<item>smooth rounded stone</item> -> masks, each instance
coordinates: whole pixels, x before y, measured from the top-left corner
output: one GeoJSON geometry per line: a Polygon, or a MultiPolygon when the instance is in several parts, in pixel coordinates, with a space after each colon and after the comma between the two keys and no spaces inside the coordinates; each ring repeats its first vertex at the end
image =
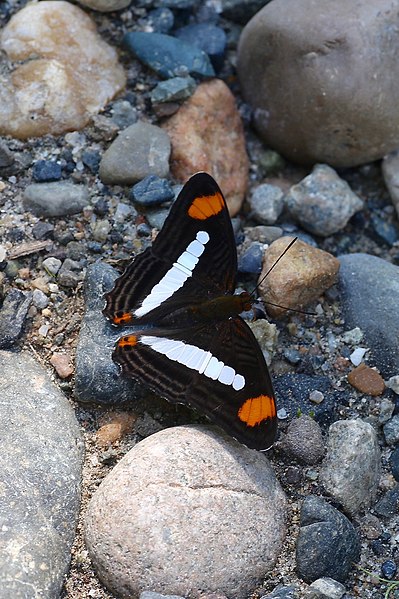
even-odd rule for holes
{"type": "Polygon", "coordinates": [[[99,262],[88,266],[84,283],[85,303],[86,311],[84,315],[78,341],[76,354],[75,395],[78,401],[85,402],[94,402],[99,404],[114,405],[139,399],[143,396],[143,389],[134,381],[125,377],[121,377],[119,369],[112,359],[112,352],[117,341],[126,329],[114,328],[101,313],[105,305],[104,293],[111,290],[119,273],[108,265],[99,262]]]}
{"type": "Polygon", "coordinates": [[[124,69],[119,65],[116,51],[99,37],[94,23],[86,13],[69,2],[46,0],[39,3],[30,3],[14,15],[1,33],[0,47],[15,64],[11,64],[10,71],[4,69],[0,79],[0,134],[13,136],[21,139],[48,134],[59,134],[69,130],[77,130],[86,125],[94,114],[98,113],[114,95],[124,88],[126,80],[124,69]]]}
{"type": "Polygon", "coordinates": [[[131,200],[139,205],[146,206],[153,206],[161,204],[165,202],[173,200],[175,196],[173,188],[171,184],[167,179],[163,179],[154,175],[150,175],[133,186],[130,196],[131,200]]]}
{"type": "Polygon", "coordinates": [[[300,577],[309,583],[323,577],[328,577],[343,583],[347,578],[354,562],[358,561],[360,554],[360,543],[356,530],[346,516],[330,505],[322,498],[314,496],[307,496],[304,501],[301,508],[300,531],[298,536],[296,549],[297,571],[300,577]]]}
{"type": "Polygon", "coordinates": [[[15,289],[11,289],[7,292],[0,310],[0,349],[7,349],[11,348],[21,335],[25,322],[29,308],[32,302],[32,293],[15,289]]]}
{"type": "Polygon", "coordinates": [[[347,182],[341,179],[333,169],[324,164],[315,166],[312,173],[291,188],[285,197],[285,204],[292,216],[296,218],[303,227],[312,234],[326,237],[342,230],[352,216],[363,208],[363,202],[350,188],[347,182]]]}
{"type": "Polygon", "coordinates": [[[381,566],[381,573],[383,577],[388,579],[391,580],[393,579],[397,571],[397,567],[396,563],[392,560],[386,560],[381,566]]]}
{"type": "MultiPolygon", "coordinates": [[[[327,252],[313,247],[298,238],[290,248],[264,280],[260,283],[259,288],[262,298],[266,305],[268,313],[277,318],[285,315],[287,311],[272,304],[289,308],[300,309],[305,307],[320,296],[323,292],[336,283],[340,261],[327,252]]],[[[293,238],[289,237],[282,237],[271,244],[264,254],[263,267],[259,280],[261,280],[282,255],[293,238]]]]}
{"type": "Polygon", "coordinates": [[[265,183],[257,186],[250,195],[248,199],[251,211],[251,217],[261,224],[272,225],[276,222],[282,211],[284,206],[284,192],[277,186],[265,183]]]}
{"type": "Polygon", "coordinates": [[[287,432],[282,441],[282,445],[284,452],[291,456],[300,462],[307,465],[313,465],[318,463],[323,458],[325,451],[321,429],[317,422],[312,418],[304,414],[298,418],[294,418],[289,425],[287,432]]]}
{"type": "Polygon", "coordinates": [[[382,171],[385,183],[388,189],[391,199],[396,211],[396,212],[399,217],[399,149],[385,156],[382,162],[382,171]]]}
{"type": "Polygon", "coordinates": [[[371,349],[367,360],[377,367],[385,379],[399,371],[399,314],[398,307],[399,287],[399,267],[375,256],[360,253],[340,256],[339,286],[341,294],[341,304],[347,328],[359,327],[364,332],[364,344],[371,349]]]}
{"type": "Polygon", "coordinates": [[[168,134],[160,128],[145,122],[137,122],[122,131],[105,152],[101,160],[99,172],[100,179],[107,184],[130,185],[150,175],[156,175],[160,177],[167,177],[169,173],[170,142],[168,134]]]}
{"type": "Polygon", "coordinates": [[[86,517],[86,544],[95,569],[102,582],[116,595],[123,598],[138,596],[141,591],[150,590],[162,593],[187,595],[217,591],[238,599],[245,599],[275,563],[285,535],[285,496],[265,456],[249,449],[207,426],[183,426],[164,430],[149,437],[135,446],[117,465],[101,484],[91,500],[86,517]]]}
{"type": "Polygon", "coordinates": [[[153,104],[167,102],[175,102],[182,101],[190,97],[194,93],[197,84],[192,77],[174,77],[165,81],[159,82],[151,92],[150,97],[153,104]]]}
{"type": "Polygon", "coordinates": [[[89,196],[88,189],[83,185],[74,184],[67,181],[60,182],[40,183],[29,184],[25,189],[23,195],[24,208],[36,215],[42,217],[51,217],[64,216],[78,213],[82,211],[84,207],[88,205],[89,201],[89,196]]]}
{"type": "Polygon", "coordinates": [[[345,594],[346,590],[344,585],[337,581],[331,578],[327,577],[323,577],[316,580],[309,585],[308,594],[306,595],[306,599],[341,599],[345,594]]]}
{"type": "Polygon", "coordinates": [[[177,181],[185,182],[194,172],[203,171],[210,173],[216,180],[226,199],[231,217],[235,216],[239,211],[243,202],[247,186],[249,165],[242,123],[232,93],[222,80],[214,80],[200,84],[193,95],[183,104],[177,112],[162,125],[163,129],[168,132],[172,143],[171,170],[177,181]],[[223,148],[223,156],[221,160],[220,148],[223,148]]]}
{"type": "Polygon", "coordinates": [[[383,430],[386,443],[391,446],[395,446],[399,444],[399,414],[396,414],[384,425],[383,430]]]}
{"type": "Polygon", "coordinates": [[[73,411],[67,399],[52,382],[46,372],[27,352],[15,353],[0,351],[0,393],[2,405],[2,417],[0,421],[0,431],[2,462],[2,486],[0,520],[0,578],[1,596],[5,598],[22,599],[29,597],[59,597],[69,565],[71,548],[79,509],[81,472],[84,448],[83,439],[73,411]]]}
{"type": "Polygon", "coordinates": [[[198,47],[208,55],[216,72],[218,72],[223,66],[227,42],[227,38],[226,34],[222,28],[210,23],[195,23],[177,29],[174,34],[177,38],[191,45],[198,47]]]}
{"type": "Polygon", "coordinates": [[[328,493],[343,506],[346,512],[353,515],[370,507],[374,502],[378,489],[381,467],[381,455],[375,430],[370,424],[358,419],[334,422],[330,427],[327,446],[327,453],[320,472],[320,480],[328,493]]]}
{"type": "Polygon", "coordinates": [[[131,0],[79,0],[79,4],[101,12],[110,12],[120,10],[129,6],[131,0]]]}
{"type": "Polygon", "coordinates": [[[399,146],[399,107],[395,100],[399,78],[399,68],[395,53],[392,49],[397,47],[399,19],[395,4],[390,0],[348,2],[344,0],[274,0],[257,13],[243,30],[238,49],[237,69],[244,97],[254,110],[254,123],[258,132],[267,145],[295,162],[307,164],[324,162],[336,167],[347,167],[375,161],[399,146]],[[368,75],[370,72],[379,74],[371,81],[368,75]],[[377,106],[375,98],[381,98],[377,106]]]}
{"type": "Polygon", "coordinates": [[[368,395],[377,396],[381,395],[385,389],[385,383],[379,372],[363,363],[361,363],[348,374],[348,382],[359,391],[368,395]]]}
{"type": "Polygon", "coordinates": [[[62,174],[61,165],[54,161],[48,160],[40,160],[33,164],[32,170],[32,174],[33,178],[36,182],[42,182],[57,181],[61,179],[62,174]]]}
{"type": "Polygon", "coordinates": [[[399,497],[399,485],[396,485],[393,489],[389,490],[374,506],[373,509],[376,514],[385,518],[389,518],[396,517],[398,513],[399,497]]]}
{"type": "Polygon", "coordinates": [[[399,447],[397,447],[391,454],[389,461],[391,467],[392,475],[394,476],[395,480],[399,481],[399,447]]]}
{"type": "Polygon", "coordinates": [[[246,251],[241,254],[238,259],[238,271],[244,273],[259,274],[262,269],[262,262],[264,250],[264,244],[257,242],[253,242],[246,251]]]}
{"type": "Polygon", "coordinates": [[[124,44],[129,51],[144,64],[153,70],[161,77],[166,79],[171,77],[182,76],[189,74],[201,77],[213,77],[215,73],[209,58],[205,52],[193,45],[171,36],[160,33],[142,32],[137,31],[133,32],[129,32],[125,35],[123,40],[124,44]]]}

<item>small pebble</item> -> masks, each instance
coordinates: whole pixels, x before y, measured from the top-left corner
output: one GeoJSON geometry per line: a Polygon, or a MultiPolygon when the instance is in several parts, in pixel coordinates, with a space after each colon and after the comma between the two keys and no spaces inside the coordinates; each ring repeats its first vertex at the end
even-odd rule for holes
{"type": "Polygon", "coordinates": [[[165,81],[159,82],[151,92],[150,97],[153,104],[167,102],[180,102],[190,97],[194,92],[196,88],[196,81],[191,77],[174,77],[165,81]]]}
{"type": "Polygon", "coordinates": [[[172,186],[168,180],[154,175],[149,175],[133,186],[130,195],[131,200],[136,203],[143,206],[155,206],[174,199],[174,191],[172,186]]]}
{"type": "Polygon", "coordinates": [[[399,442],[399,414],[395,414],[383,427],[383,430],[386,443],[391,446],[396,446],[399,442]]]}
{"type": "Polygon", "coordinates": [[[208,55],[216,72],[218,72],[223,66],[227,41],[226,35],[223,29],[210,23],[198,23],[191,24],[176,30],[175,35],[177,38],[191,45],[198,47],[208,55]]]}
{"type": "Polygon", "coordinates": [[[390,223],[375,214],[371,214],[371,223],[375,233],[379,238],[383,242],[391,247],[398,241],[399,237],[399,229],[397,225],[393,223],[390,223]]]}
{"type": "Polygon", "coordinates": [[[391,377],[386,381],[385,380],[386,387],[393,390],[395,394],[399,395],[399,375],[395,375],[391,377]]]}
{"type": "Polygon", "coordinates": [[[102,219],[104,220],[97,220],[93,228],[93,236],[94,240],[100,243],[104,243],[107,239],[107,237],[111,229],[111,225],[108,220],[102,219]]]}
{"type": "Polygon", "coordinates": [[[381,572],[383,577],[389,580],[393,579],[397,571],[397,567],[396,563],[392,560],[386,560],[381,566],[381,572]]]}
{"type": "Polygon", "coordinates": [[[54,228],[54,224],[42,221],[38,221],[32,228],[32,234],[34,238],[38,240],[45,239],[49,239],[53,238],[54,228]]]}
{"type": "Polygon", "coordinates": [[[154,32],[162,33],[166,34],[173,28],[174,24],[174,14],[169,8],[165,7],[161,7],[153,10],[148,13],[147,20],[147,24],[150,29],[154,32]]]}
{"type": "Polygon", "coordinates": [[[100,152],[96,150],[84,150],[82,154],[82,161],[84,165],[88,167],[90,171],[94,174],[98,173],[101,157],[100,152]]]}
{"type": "Polygon", "coordinates": [[[348,382],[355,388],[361,392],[369,395],[376,396],[381,395],[386,387],[383,379],[377,370],[371,368],[363,363],[360,364],[348,374],[348,382]]]}
{"type": "Polygon", "coordinates": [[[51,275],[55,276],[58,272],[62,264],[61,260],[58,259],[54,257],[50,257],[43,260],[42,265],[45,270],[51,275]]]}
{"type": "Polygon", "coordinates": [[[345,343],[353,345],[355,345],[359,344],[363,337],[363,333],[359,327],[356,327],[342,334],[342,339],[345,343]]]}
{"type": "Polygon", "coordinates": [[[368,348],[357,347],[349,356],[351,361],[354,366],[359,366],[361,363],[365,355],[368,350],[368,348]]]}
{"type": "Polygon", "coordinates": [[[45,293],[38,289],[34,289],[32,296],[32,299],[34,306],[40,310],[46,308],[49,303],[49,299],[45,293]]]}
{"type": "Polygon", "coordinates": [[[258,274],[262,271],[262,262],[264,251],[264,244],[257,242],[253,242],[243,253],[239,255],[238,262],[238,271],[243,273],[258,274]]]}
{"type": "Polygon", "coordinates": [[[60,353],[53,353],[50,359],[50,362],[56,371],[58,375],[61,379],[65,379],[72,375],[74,369],[72,365],[71,366],[71,361],[70,356],[60,353]]]}
{"type": "Polygon", "coordinates": [[[57,181],[61,179],[62,173],[61,169],[61,165],[54,161],[46,160],[38,160],[33,166],[32,173],[33,179],[37,182],[44,182],[57,181]]]}
{"type": "Polygon", "coordinates": [[[392,473],[395,479],[395,480],[399,481],[399,447],[397,447],[397,448],[393,450],[391,455],[389,459],[390,464],[392,473]]]}
{"type": "Polygon", "coordinates": [[[102,418],[100,428],[97,430],[96,437],[97,442],[100,446],[105,447],[114,443],[120,440],[131,431],[136,420],[136,416],[130,412],[118,412],[116,413],[111,413],[102,418]]]}
{"type": "Polygon", "coordinates": [[[341,599],[345,594],[346,590],[344,585],[337,581],[331,578],[324,577],[316,580],[309,585],[309,591],[312,591],[309,594],[309,598],[318,599],[341,599]]]}
{"type": "Polygon", "coordinates": [[[251,210],[251,215],[257,222],[268,225],[272,225],[276,222],[282,211],[284,206],[284,193],[279,187],[268,184],[261,184],[253,190],[249,198],[249,203],[251,210]]]}
{"type": "Polygon", "coordinates": [[[313,390],[309,395],[309,400],[313,403],[318,405],[322,403],[324,400],[324,395],[321,391],[317,390],[313,390]]]}

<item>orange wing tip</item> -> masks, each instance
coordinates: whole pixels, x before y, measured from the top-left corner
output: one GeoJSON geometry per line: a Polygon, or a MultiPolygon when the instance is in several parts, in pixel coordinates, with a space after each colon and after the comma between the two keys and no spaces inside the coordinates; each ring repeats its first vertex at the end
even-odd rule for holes
{"type": "Polygon", "coordinates": [[[205,220],[211,216],[216,215],[224,209],[225,205],[223,198],[219,192],[214,193],[216,194],[206,196],[202,196],[195,199],[194,200],[188,210],[189,216],[195,219],[200,220],[205,220]]]}
{"type": "Polygon", "coordinates": [[[253,427],[259,425],[265,420],[273,419],[276,415],[276,409],[274,399],[266,395],[260,395],[256,397],[247,399],[241,406],[238,412],[238,418],[248,426],[253,427]]]}
{"type": "Polygon", "coordinates": [[[126,325],[131,324],[134,320],[134,318],[132,314],[128,312],[129,313],[122,313],[124,314],[114,316],[112,320],[114,324],[119,325],[126,325]]]}
{"type": "Polygon", "coordinates": [[[133,335],[128,335],[128,336],[121,337],[117,344],[119,348],[126,349],[132,347],[133,347],[137,344],[138,340],[137,336],[133,335]]]}

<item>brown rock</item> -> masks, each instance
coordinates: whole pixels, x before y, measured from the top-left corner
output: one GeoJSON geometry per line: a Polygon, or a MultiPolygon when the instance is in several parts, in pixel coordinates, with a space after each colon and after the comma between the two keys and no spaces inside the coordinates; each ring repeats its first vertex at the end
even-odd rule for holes
{"type": "Polygon", "coordinates": [[[73,371],[74,371],[73,367],[71,363],[71,359],[69,355],[55,352],[50,358],[50,362],[56,371],[58,375],[61,379],[65,379],[72,375],[73,371]]]}
{"type": "Polygon", "coordinates": [[[244,199],[247,186],[249,165],[242,125],[235,103],[234,97],[225,83],[217,79],[198,85],[195,92],[163,126],[170,136],[172,145],[171,166],[172,174],[183,183],[194,173],[200,171],[207,171],[214,177],[221,188],[227,202],[231,216],[237,214],[244,199]]]}
{"type": "MultiPolygon", "coordinates": [[[[301,309],[319,297],[322,293],[336,282],[340,262],[332,255],[322,250],[313,247],[298,239],[260,285],[260,291],[268,312],[276,318],[286,315],[286,310],[268,304],[268,302],[293,309],[301,309]]],[[[276,262],[281,256],[293,238],[289,237],[284,237],[273,242],[264,254],[263,268],[260,276],[260,280],[276,262]]]]}
{"type": "Polygon", "coordinates": [[[377,396],[382,394],[385,388],[385,383],[379,372],[363,363],[352,370],[348,375],[348,382],[355,388],[361,392],[368,395],[377,396]]]}
{"type": "Polygon", "coordinates": [[[114,443],[120,440],[131,431],[136,419],[136,415],[130,412],[120,411],[122,412],[114,412],[106,414],[102,420],[102,424],[96,434],[96,438],[99,445],[105,447],[114,443]]]}
{"type": "Polygon", "coordinates": [[[0,135],[9,134],[22,139],[32,136],[40,136],[48,133],[57,134],[82,127],[125,85],[126,77],[123,69],[118,63],[116,51],[98,36],[94,23],[84,11],[68,2],[45,0],[39,3],[31,3],[15,14],[1,33],[0,48],[15,65],[8,67],[6,63],[0,75],[0,135]]]}
{"type": "Polygon", "coordinates": [[[255,126],[266,143],[290,159],[302,163],[325,162],[334,166],[353,166],[381,158],[388,152],[399,146],[399,104],[396,100],[399,92],[399,63],[397,59],[399,16],[396,3],[391,0],[358,0],[352,3],[345,0],[274,0],[257,13],[243,30],[239,44],[237,69],[244,96],[254,109],[255,126]]]}

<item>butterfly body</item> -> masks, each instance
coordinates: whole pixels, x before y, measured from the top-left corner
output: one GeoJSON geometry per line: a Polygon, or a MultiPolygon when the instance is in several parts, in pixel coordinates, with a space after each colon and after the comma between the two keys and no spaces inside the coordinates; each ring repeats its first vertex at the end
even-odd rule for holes
{"type": "Polygon", "coordinates": [[[134,259],[106,297],[107,303],[103,313],[116,325],[134,325],[134,332],[121,337],[114,351],[113,358],[121,366],[123,374],[139,380],[170,401],[184,403],[202,412],[240,441],[255,449],[267,449],[273,442],[276,431],[276,410],[272,385],[262,352],[251,331],[238,314],[251,307],[253,300],[248,291],[234,296],[237,261],[235,242],[231,223],[222,193],[213,178],[205,173],[198,173],[188,181],[174,204],[164,225],[151,247],[134,259]]]}

